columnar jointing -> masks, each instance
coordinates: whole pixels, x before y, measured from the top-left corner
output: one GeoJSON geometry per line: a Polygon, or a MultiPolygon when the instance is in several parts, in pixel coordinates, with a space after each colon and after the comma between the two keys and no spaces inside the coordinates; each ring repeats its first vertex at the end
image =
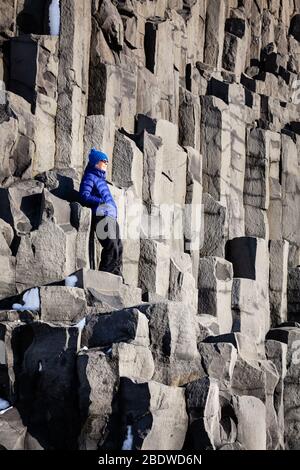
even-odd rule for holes
{"type": "Polygon", "coordinates": [[[299,357],[300,345],[300,121],[299,117],[300,35],[299,1],[195,0],[121,0],[1,0],[0,7],[0,449],[142,449],[202,451],[207,450],[300,449],[299,357]],[[90,208],[84,207],[79,197],[79,184],[92,146],[108,154],[107,183],[116,202],[123,246],[123,277],[98,270],[101,253],[90,208]]]}

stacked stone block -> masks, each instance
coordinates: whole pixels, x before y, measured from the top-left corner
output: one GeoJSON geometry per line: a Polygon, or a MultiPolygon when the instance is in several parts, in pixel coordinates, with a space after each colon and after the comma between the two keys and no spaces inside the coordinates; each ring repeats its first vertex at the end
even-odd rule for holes
{"type": "Polygon", "coordinates": [[[49,35],[49,1],[40,1],[36,8],[23,0],[2,0],[0,11],[0,399],[0,448],[190,450],[300,449],[299,384],[300,253],[299,144],[300,5],[298,1],[198,0],[60,1],[60,35],[49,35]],[[91,231],[91,210],[82,206],[77,189],[92,146],[107,152],[110,158],[107,177],[118,208],[124,251],[123,278],[95,270],[102,252],[91,231]]]}

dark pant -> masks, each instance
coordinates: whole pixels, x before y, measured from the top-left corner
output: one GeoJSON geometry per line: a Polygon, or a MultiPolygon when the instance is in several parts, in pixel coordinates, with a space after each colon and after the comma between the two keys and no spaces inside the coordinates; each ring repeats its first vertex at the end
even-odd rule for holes
{"type": "Polygon", "coordinates": [[[116,275],[122,276],[123,258],[122,260],[123,251],[123,247],[122,242],[120,238],[120,231],[118,221],[110,217],[96,217],[96,233],[97,237],[101,244],[103,249],[101,255],[101,261],[99,266],[99,270],[102,271],[109,272],[116,275]]]}

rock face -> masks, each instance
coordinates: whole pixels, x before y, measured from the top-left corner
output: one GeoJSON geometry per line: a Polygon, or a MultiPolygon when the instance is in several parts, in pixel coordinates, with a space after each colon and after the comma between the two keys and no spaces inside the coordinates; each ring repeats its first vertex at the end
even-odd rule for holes
{"type": "Polygon", "coordinates": [[[300,1],[208,0],[75,0],[47,1],[1,0],[0,11],[0,449],[165,450],[300,450],[300,267],[300,120],[299,95],[300,57],[300,1]],[[90,147],[100,148],[110,156],[107,179],[116,202],[124,250],[123,277],[96,270],[102,250],[95,236],[91,210],[81,205],[78,190],[90,147]]]}

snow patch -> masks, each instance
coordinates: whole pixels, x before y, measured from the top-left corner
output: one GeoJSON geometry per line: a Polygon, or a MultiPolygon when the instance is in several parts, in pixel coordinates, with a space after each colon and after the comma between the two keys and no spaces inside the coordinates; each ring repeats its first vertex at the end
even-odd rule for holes
{"type": "Polygon", "coordinates": [[[85,318],[83,319],[78,323],[75,325],[79,330],[81,333],[86,325],[86,318],[85,318]]]}
{"type": "Polygon", "coordinates": [[[33,288],[28,291],[23,295],[23,299],[24,305],[18,304],[13,304],[12,309],[15,310],[20,311],[24,311],[28,310],[31,311],[38,311],[40,308],[40,304],[39,289],[37,288],[33,288]]]}
{"type": "Polygon", "coordinates": [[[75,325],[75,327],[77,327],[79,331],[78,337],[77,340],[77,352],[79,352],[81,348],[81,342],[82,332],[86,325],[86,318],[83,318],[80,322],[75,325]]]}
{"type": "Polygon", "coordinates": [[[9,402],[8,402],[5,400],[0,398],[0,411],[7,411],[7,409],[11,407],[9,402]]]}
{"type": "Polygon", "coordinates": [[[3,415],[8,411],[14,408],[11,406],[10,407],[2,411],[0,411],[0,415],[3,415]]]}
{"type": "Polygon", "coordinates": [[[70,337],[69,330],[68,328],[66,331],[66,341],[64,349],[66,351],[68,350],[70,337]]]}
{"type": "Polygon", "coordinates": [[[74,275],[70,276],[65,279],[65,286],[70,287],[76,287],[78,281],[78,277],[74,275]]]}
{"type": "Polygon", "coordinates": [[[122,448],[122,450],[132,450],[133,442],[132,426],[127,426],[127,435],[125,440],[124,441],[122,448]]]}
{"type": "Polygon", "coordinates": [[[60,4],[59,0],[52,0],[52,1],[49,7],[49,19],[50,35],[54,36],[58,36],[60,32],[60,4]]]}

